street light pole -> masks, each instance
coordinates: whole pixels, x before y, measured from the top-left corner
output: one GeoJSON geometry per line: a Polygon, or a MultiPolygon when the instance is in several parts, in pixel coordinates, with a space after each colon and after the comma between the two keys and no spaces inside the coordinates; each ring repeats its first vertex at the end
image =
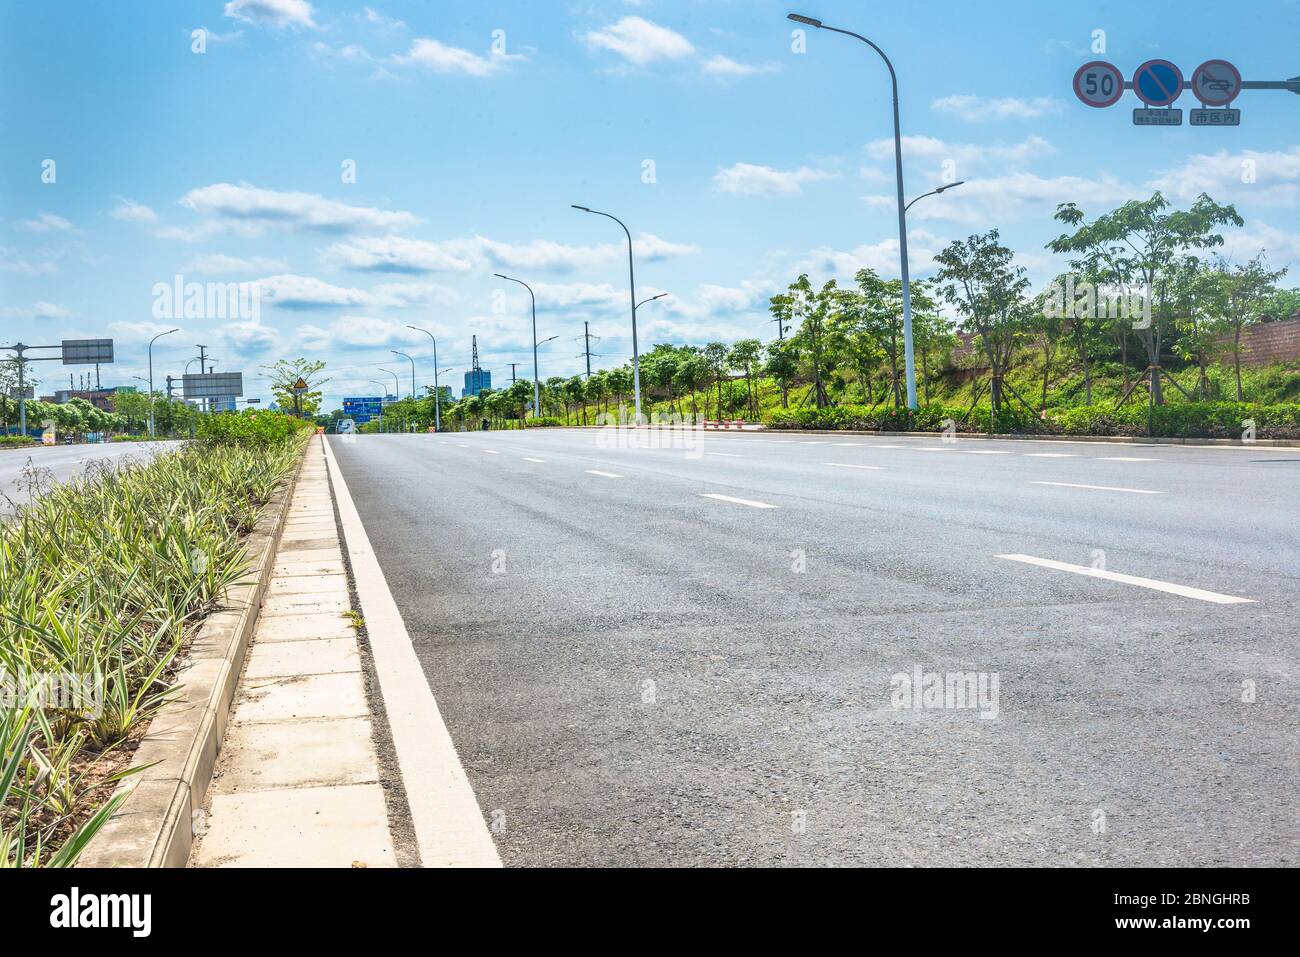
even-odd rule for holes
{"type": "Polygon", "coordinates": [[[152,346],[159,338],[180,331],[174,328],[159,334],[151,339],[148,346],[148,368],[149,402],[149,434],[151,438],[155,436],[154,395],[152,360],[152,346]]]}
{"type": "Polygon", "coordinates": [[[383,398],[383,393],[386,393],[386,385],[378,380],[367,380],[373,384],[379,384],[381,387],[381,426],[386,432],[386,417],[383,398]]]}
{"type": "Polygon", "coordinates": [[[909,210],[917,202],[929,196],[941,194],[947,190],[963,185],[965,181],[963,180],[941,186],[936,189],[916,197],[906,204],[903,211],[909,210]]]}
{"type": "Polygon", "coordinates": [[[411,395],[413,402],[416,397],[416,369],[414,359],[407,354],[394,350],[389,350],[394,354],[406,358],[410,361],[412,370],[412,390],[411,395]]]}
{"type": "Polygon", "coordinates": [[[640,424],[642,420],[642,409],[639,370],[639,357],[636,318],[637,306],[635,287],[632,237],[626,225],[618,218],[610,214],[574,204],[572,208],[585,212],[606,217],[615,221],[624,229],[628,242],[628,249],[630,292],[630,301],[632,305],[632,335],[635,409],[636,423],[640,424]]]}
{"type": "Polygon", "coordinates": [[[535,295],[531,287],[521,280],[500,274],[494,274],[497,278],[518,283],[529,291],[532,304],[532,333],[534,364],[534,418],[540,417],[540,394],[536,320],[536,306],[535,295]]]}
{"type": "Polygon", "coordinates": [[[435,431],[441,432],[440,419],[440,400],[438,379],[439,373],[436,345],[436,339],[431,332],[423,328],[407,325],[410,329],[422,332],[429,336],[433,343],[433,353],[435,384],[434,399],[435,397],[435,431]]]}
{"type": "Polygon", "coordinates": [[[870,46],[885,62],[891,77],[896,168],[897,203],[900,245],[901,278],[903,294],[905,365],[908,409],[914,411],[918,408],[916,392],[914,347],[912,324],[910,284],[901,146],[901,133],[897,77],[892,63],[882,49],[870,40],[854,32],[829,26],[814,18],[792,13],[787,18],[810,26],[853,37],[870,46]]]}

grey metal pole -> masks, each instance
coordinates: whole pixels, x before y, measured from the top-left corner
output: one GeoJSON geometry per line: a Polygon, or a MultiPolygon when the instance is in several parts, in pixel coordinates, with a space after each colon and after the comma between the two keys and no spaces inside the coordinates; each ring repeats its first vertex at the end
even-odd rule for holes
{"type": "Polygon", "coordinates": [[[639,373],[639,355],[636,319],[637,317],[632,238],[626,225],[614,215],[573,204],[572,208],[612,219],[622,227],[627,237],[628,247],[630,290],[630,299],[632,310],[632,334],[635,412],[637,425],[641,423],[642,417],[641,391],[639,373]]]}
{"type": "Polygon", "coordinates": [[[25,439],[27,435],[27,429],[25,387],[25,363],[23,346],[19,344],[16,349],[18,360],[19,405],[20,421],[20,433],[25,439]]]}
{"type": "Polygon", "coordinates": [[[436,347],[436,337],[429,331],[420,327],[416,327],[411,324],[406,327],[415,331],[419,331],[429,336],[433,344],[433,350],[435,386],[434,398],[435,400],[435,430],[441,432],[440,418],[439,371],[436,347]]]}
{"type": "Polygon", "coordinates": [[[540,417],[540,391],[539,378],[538,347],[536,323],[536,307],[535,294],[529,285],[521,280],[500,274],[493,274],[498,278],[518,283],[529,291],[532,304],[532,334],[534,365],[534,418],[540,417]]]}
{"type": "Polygon", "coordinates": [[[153,374],[152,363],[152,346],[159,338],[180,331],[174,328],[166,332],[157,335],[151,339],[148,346],[149,410],[149,434],[151,438],[156,436],[155,424],[153,374]]]}
{"type": "Polygon", "coordinates": [[[899,228],[901,276],[903,295],[905,364],[908,408],[914,412],[917,408],[914,347],[913,339],[905,205],[901,147],[901,131],[897,77],[892,63],[882,49],[869,39],[854,32],[829,26],[816,19],[797,14],[789,14],[788,19],[833,32],[853,37],[868,45],[879,54],[886,64],[891,78],[896,169],[897,204],[899,228]]]}
{"type": "Polygon", "coordinates": [[[412,369],[412,390],[411,395],[413,402],[416,397],[416,369],[414,360],[410,355],[394,350],[389,350],[395,355],[406,358],[410,361],[412,369]]]}

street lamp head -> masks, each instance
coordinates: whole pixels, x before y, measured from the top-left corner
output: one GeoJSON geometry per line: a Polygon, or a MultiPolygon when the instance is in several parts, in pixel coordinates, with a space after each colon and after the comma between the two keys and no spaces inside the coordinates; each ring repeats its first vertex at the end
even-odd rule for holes
{"type": "Polygon", "coordinates": [[[570,207],[585,212],[592,212],[590,208],[574,204],[570,207]]]}
{"type": "Polygon", "coordinates": [[[823,26],[822,21],[796,13],[791,13],[786,17],[790,20],[812,26],[819,29],[823,26]]]}
{"type": "Polygon", "coordinates": [[[941,193],[949,189],[957,187],[964,184],[965,181],[957,181],[952,183],[944,185],[936,190],[936,193],[941,193]]]}
{"type": "Polygon", "coordinates": [[[509,280],[511,278],[499,273],[495,273],[497,274],[493,274],[496,278],[500,278],[505,280],[509,280]]]}

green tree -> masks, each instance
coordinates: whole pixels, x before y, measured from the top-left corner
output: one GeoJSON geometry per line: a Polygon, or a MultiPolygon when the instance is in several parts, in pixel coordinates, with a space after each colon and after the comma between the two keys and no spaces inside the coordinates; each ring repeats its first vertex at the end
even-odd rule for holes
{"type": "Polygon", "coordinates": [[[320,373],[327,367],[324,361],[297,358],[293,360],[279,360],[273,365],[260,367],[270,373],[271,390],[278,405],[283,409],[290,410],[301,417],[314,417],[317,413],[324,398],[320,387],[329,382],[330,378],[321,378],[320,373]],[[308,387],[306,392],[300,395],[295,393],[294,387],[300,378],[308,387]]]}

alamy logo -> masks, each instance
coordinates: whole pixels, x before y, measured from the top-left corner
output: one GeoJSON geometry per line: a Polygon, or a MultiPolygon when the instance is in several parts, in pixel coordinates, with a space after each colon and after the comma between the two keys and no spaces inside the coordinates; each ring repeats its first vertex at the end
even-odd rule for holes
{"type": "Polygon", "coordinates": [[[967,709],[978,710],[982,719],[996,719],[999,712],[999,674],[982,672],[952,672],[946,673],[924,672],[919,664],[910,673],[897,673],[891,679],[891,705],[896,710],[918,710],[929,709],[960,710],[967,709]]]}
{"type": "Polygon", "coordinates": [[[50,925],[54,928],[68,929],[83,928],[130,928],[136,938],[148,937],[151,932],[151,894],[82,894],[77,886],[73,886],[69,894],[56,894],[51,899],[50,925]]]}
{"type": "Polygon", "coordinates": [[[151,289],[153,299],[152,314],[155,319],[171,320],[180,319],[237,319],[254,322],[260,321],[260,285],[255,282],[228,283],[212,282],[186,282],[183,275],[176,274],[172,283],[160,282],[154,284],[151,289]]]}
{"type": "Polygon", "coordinates": [[[1057,281],[1048,286],[1043,312],[1045,318],[1065,318],[1084,319],[1103,318],[1131,320],[1134,329],[1150,329],[1152,314],[1152,296],[1149,286],[1129,286],[1125,285],[1107,286],[1100,290],[1091,282],[1077,279],[1076,274],[1066,274],[1064,283],[1057,281]]]}

